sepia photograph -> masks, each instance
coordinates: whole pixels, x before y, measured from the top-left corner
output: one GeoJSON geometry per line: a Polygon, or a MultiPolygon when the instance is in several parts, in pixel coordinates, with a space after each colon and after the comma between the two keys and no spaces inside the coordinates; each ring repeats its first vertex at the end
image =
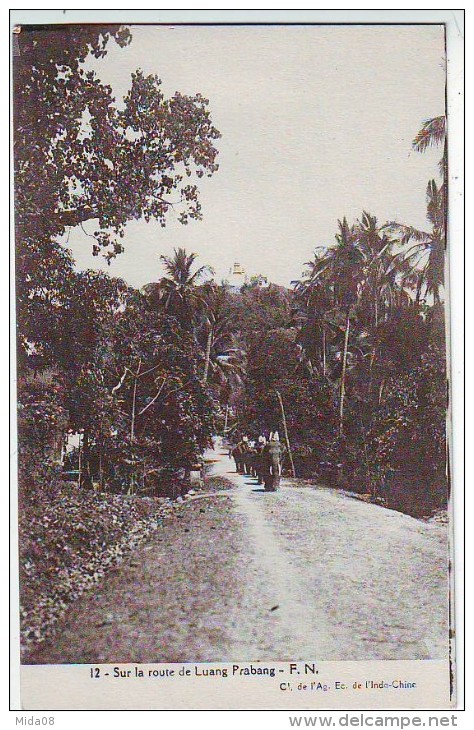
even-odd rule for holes
{"type": "MultiPolygon", "coordinates": [[[[439,662],[445,695],[452,698],[455,685],[452,509],[449,405],[449,292],[447,272],[448,193],[446,32],[444,24],[266,24],[64,23],[14,24],[12,35],[12,98],[16,325],[20,651],[22,667],[86,665],[123,677],[121,665],[157,665],[187,666],[195,677],[270,675],[282,662],[439,662]]],[[[410,688],[410,673],[395,676],[390,669],[363,678],[390,683],[387,701],[410,688]]]]}

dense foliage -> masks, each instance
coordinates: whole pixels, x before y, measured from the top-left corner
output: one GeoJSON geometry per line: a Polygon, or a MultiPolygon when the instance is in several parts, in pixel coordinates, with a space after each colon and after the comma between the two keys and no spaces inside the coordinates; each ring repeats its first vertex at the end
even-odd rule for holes
{"type": "MultiPolygon", "coordinates": [[[[68,455],[68,471],[78,473],[80,487],[142,495],[173,494],[218,428],[235,435],[282,429],[283,406],[297,472],[389,500],[395,506],[418,513],[446,504],[446,377],[442,294],[446,229],[446,153],[440,162],[441,183],[431,180],[427,188],[427,216],[432,229],[424,232],[393,221],[382,224],[367,211],[353,224],[342,217],[334,241],[318,248],[294,291],[253,280],[237,292],[212,281],[212,268],[196,263],[196,255],[178,248],[171,257],[161,257],[166,276],[136,292],[124,282],[94,271],[76,272],[71,256],[59,241],[70,227],[94,220],[93,252],[110,258],[120,253],[127,220],[155,218],[164,226],[177,192],[182,223],[201,215],[197,185],[192,180],[217,171],[215,141],[221,136],[212,124],[207,101],[201,95],[164,97],[159,78],[134,71],[126,97],[117,104],[112,92],[84,62],[90,54],[101,59],[112,39],[122,47],[131,41],[128,29],[92,25],[88,29],[37,27],[21,28],[15,60],[15,162],[21,486],[27,494],[64,460],[63,443],[67,431],[80,433],[81,449],[68,455]]],[[[445,142],[444,120],[429,120],[413,142],[417,150],[445,142]]]]}

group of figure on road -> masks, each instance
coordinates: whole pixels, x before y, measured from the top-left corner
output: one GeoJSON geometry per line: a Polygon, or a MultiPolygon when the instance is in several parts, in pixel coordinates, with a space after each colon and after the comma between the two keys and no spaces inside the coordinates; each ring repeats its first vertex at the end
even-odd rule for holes
{"type": "Polygon", "coordinates": [[[275,491],[279,488],[283,450],[279,437],[278,430],[270,433],[268,439],[264,434],[253,440],[247,435],[243,435],[241,440],[230,451],[228,455],[234,457],[237,473],[254,477],[260,485],[264,485],[266,491],[275,491]]]}

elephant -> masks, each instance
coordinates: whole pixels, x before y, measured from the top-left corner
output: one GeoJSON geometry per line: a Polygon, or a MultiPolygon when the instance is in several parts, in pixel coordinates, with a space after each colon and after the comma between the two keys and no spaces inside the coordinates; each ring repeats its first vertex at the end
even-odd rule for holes
{"type": "Polygon", "coordinates": [[[257,480],[259,485],[264,484],[265,474],[265,443],[261,443],[256,446],[256,452],[254,457],[255,469],[255,476],[257,480]]]}
{"type": "Polygon", "coordinates": [[[276,491],[279,487],[281,471],[281,467],[282,447],[279,440],[271,439],[265,446],[263,451],[264,469],[264,477],[265,491],[276,491]]]}
{"type": "Polygon", "coordinates": [[[244,454],[244,473],[249,476],[256,477],[256,466],[257,450],[254,445],[248,444],[246,450],[244,454]]]}
{"type": "Polygon", "coordinates": [[[247,453],[249,447],[245,441],[241,441],[232,449],[232,456],[234,459],[236,466],[236,471],[241,474],[247,473],[246,470],[247,453]]]}

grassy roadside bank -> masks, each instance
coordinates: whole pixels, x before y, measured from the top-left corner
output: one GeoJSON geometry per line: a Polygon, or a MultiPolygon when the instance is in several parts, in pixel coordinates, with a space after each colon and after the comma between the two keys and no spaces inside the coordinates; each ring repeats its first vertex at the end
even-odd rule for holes
{"type": "MultiPolygon", "coordinates": [[[[58,484],[48,496],[42,493],[24,502],[20,510],[19,527],[20,631],[22,656],[53,634],[58,621],[72,602],[85,592],[97,585],[106,573],[115,568],[142,543],[148,539],[187,499],[173,501],[169,498],[133,497],[105,493],[85,492],[72,483],[58,484]]],[[[194,486],[193,492],[210,492],[229,487],[229,483],[211,476],[200,486],[194,486]]]]}

